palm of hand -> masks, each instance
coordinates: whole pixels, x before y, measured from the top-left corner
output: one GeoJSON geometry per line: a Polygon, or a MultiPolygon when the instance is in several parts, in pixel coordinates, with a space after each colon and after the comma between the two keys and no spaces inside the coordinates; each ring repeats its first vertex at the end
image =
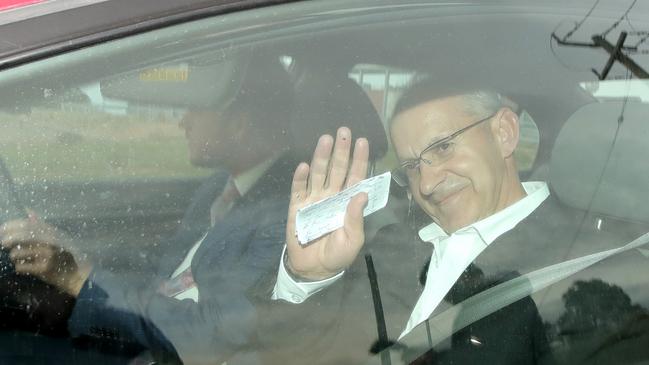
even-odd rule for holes
{"type": "Polygon", "coordinates": [[[298,209],[331,196],[365,178],[367,171],[369,151],[367,140],[361,138],[356,141],[351,164],[349,160],[351,145],[351,132],[345,127],[338,129],[335,145],[332,137],[327,135],[321,137],[315,149],[311,165],[303,163],[297,167],[293,179],[286,234],[288,255],[287,267],[295,274],[306,279],[317,280],[333,276],[351,264],[364,244],[363,217],[362,212],[367,200],[367,194],[359,194],[352,199],[347,208],[343,227],[310,242],[306,245],[299,245],[295,231],[295,221],[298,209]]]}

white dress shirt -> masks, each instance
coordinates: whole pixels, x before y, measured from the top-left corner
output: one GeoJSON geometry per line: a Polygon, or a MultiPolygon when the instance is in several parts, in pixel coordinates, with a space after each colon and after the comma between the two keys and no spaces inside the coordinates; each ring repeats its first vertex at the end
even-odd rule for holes
{"type": "MultiPolygon", "coordinates": [[[[433,244],[434,248],[425,286],[412,312],[404,330],[400,335],[400,339],[428,318],[434,311],[462,273],[477,256],[490,244],[500,236],[513,228],[536,209],[549,195],[549,190],[547,184],[543,182],[527,182],[522,184],[526,192],[527,196],[497,213],[482,220],[460,229],[449,236],[441,227],[433,223],[421,229],[418,234],[422,240],[433,244]]],[[[343,273],[322,281],[310,282],[296,282],[287,272],[282,258],[272,299],[281,299],[294,303],[301,303],[311,295],[324,288],[339,279],[343,273]]]]}

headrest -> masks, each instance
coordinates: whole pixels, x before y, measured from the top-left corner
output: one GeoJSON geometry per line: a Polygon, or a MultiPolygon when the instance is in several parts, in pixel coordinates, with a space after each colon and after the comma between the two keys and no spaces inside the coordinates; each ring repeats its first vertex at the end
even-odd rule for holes
{"type": "Polygon", "coordinates": [[[375,160],[383,156],[387,150],[387,138],[383,124],[376,110],[367,95],[359,85],[345,76],[338,77],[321,73],[305,73],[296,82],[296,90],[294,108],[290,131],[293,142],[293,151],[297,159],[309,161],[319,136],[326,133],[334,136],[339,127],[346,126],[350,128],[354,139],[361,137],[367,138],[370,144],[370,159],[375,160]]]}
{"type": "Polygon", "coordinates": [[[649,170],[647,160],[649,153],[649,104],[629,100],[625,106],[623,101],[609,101],[586,105],[574,113],[564,125],[555,143],[550,164],[550,182],[559,199],[567,205],[584,210],[591,206],[591,212],[626,220],[649,222],[649,207],[644,198],[649,192],[649,170]],[[616,137],[618,121],[623,110],[623,118],[616,137]]]}

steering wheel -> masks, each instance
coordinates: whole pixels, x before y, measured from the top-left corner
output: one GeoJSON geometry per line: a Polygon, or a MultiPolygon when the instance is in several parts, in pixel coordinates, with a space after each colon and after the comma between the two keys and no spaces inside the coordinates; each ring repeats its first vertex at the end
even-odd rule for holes
{"type": "MultiPolygon", "coordinates": [[[[0,248],[0,316],[9,319],[0,325],[0,330],[13,330],[18,329],[53,335],[60,335],[67,332],[65,323],[75,299],[34,277],[16,274],[14,266],[7,250],[0,248]],[[42,301],[48,304],[41,306],[42,301]]],[[[18,196],[10,172],[0,156],[0,224],[15,219],[23,219],[27,217],[27,211],[20,201],[18,196]]]]}

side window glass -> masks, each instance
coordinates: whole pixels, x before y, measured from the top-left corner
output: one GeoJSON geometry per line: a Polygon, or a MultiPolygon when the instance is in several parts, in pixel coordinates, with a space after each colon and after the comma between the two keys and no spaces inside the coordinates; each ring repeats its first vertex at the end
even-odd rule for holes
{"type": "Polygon", "coordinates": [[[403,70],[381,65],[363,64],[359,64],[354,67],[348,76],[358,83],[366,92],[372,101],[378,112],[385,122],[391,115],[394,107],[401,93],[407,88],[415,74],[415,72],[403,70]]]}
{"type": "MultiPolygon", "coordinates": [[[[649,319],[645,244],[622,251],[613,249],[649,231],[649,210],[644,200],[649,180],[644,156],[649,155],[649,88],[646,80],[621,81],[639,70],[624,63],[633,58],[646,73],[648,6],[639,4],[569,4],[512,1],[430,4],[422,2],[347,0],[294,2],[220,13],[215,7],[198,7],[158,28],[115,38],[7,68],[0,59],[0,224],[22,218],[17,234],[0,234],[0,314],[12,324],[0,328],[0,345],[6,339],[28,354],[66,353],[64,359],[44,359],[48,363],[363,363],[389,346],[373,363],[401,362],[448,363],[501,362],[525,363],[620,358],[619,353],[643,353],[649,319]],[[344,220],[345,193],[328,200],[341,209],[321,209],[315,204],[364,178],[366,145],[352,141],[341,126],[369,140],[368,165],[373,175],[392,171],[386,206],[360,219],[362,195],[350,207],[345,230],[331,228],[344,220]],[[514,154],[489,133],[474,133],[503,106],[518,114],[520,137],[514,154]],[[536,283],[536,270],[566,261],[581,270],[548,287],[536,283]],[[359,146],[350,160],[339,148],[333,159],[324,158],[332,144],[323,134],[336,136],[336,146],[359,146]],[[301,221],[312,230],[330,218],[337,221],[298,244],[301,221]],[[26,271],[46,256],[56,264],[36,273],[26,271]],[[405,119],[387,128],[401,97],[405,119]],[[592,254],[616,251],[617,257],[594,262],[592,254]],[[459,92],[477,97],[473,100],[442,100],[459,92]],[[518,276],[524,279],[500,291],[490,290],[518,276]],[[480,114],[490,112],[457,126],[470,111],[480,114]],[[637,27],[625,42],[622,29],[637,27]],[[480,318],[474,309],[493,310],[480,318]]],[[[367,208],[384,201],[369,193],[367,208]]],[[[502,124],[514,128],[513,118],[503,118],[502,124]]],[[[0,363],[21,362],[6,360],[3,346],[0,363]]]]}
{"type": "MultiPolygon", "coordinates": [[[[407,87],[416,74],[414,71],[409,71],[395,68],[383,65],[369,64],[358,64],[349,72],[349,77],[361,86],[368,96],[382,120],[387,132],[387,123],[392,114],[393,109],[401,94],[407,87]]],[[[376,172],[385,171],[393,168],[398,164],[389,139],[388,138],[389,151],[383,158],[376,163],[376,172]]]]}
{"type": "Polygon", "coordinates": [[[519,124],[520,132],[519,142],[514,154],[515,159],[520,173],[526,173],[532,170],[538,151],[540,140],[540,136],[537,125],[530,114],[525,110],[519,111],[519,124]]]}
{"type": "MultiPolygon", "coordinates": [[[[202,176],[205,172],[189,164],[184,133],[177,125],[184,113],[184,109],[131,103],[103,96],[98,83],[64,91],[62,95],[51,94],[46,104],[31,107],[28,112],[16,113],[0,113],[3,132],[1,138],[3,155],[16,183],[88,181],[115,181],[129,179],[172,178],[202,176]]],[[[45,89],[44,93],[55,93],[45,89]]]]}
{"type": "Polygon", "coordinates": [[[105,96],[98,81],[79,85],[67,85],[59,90],[44,88],[42,97],[35,98],[22,109],[0,112],[0,144],[1,156],[16,187],[16,194],[21,204],[31,209],[42,219],[56,226],[77,241],[73,246],[88,260],[110,270],[121,271],[129,267],[136,272],[154,266],[165,251],[155,249],[163,237],[168,237],[175,231],[191,197],[192,192],[211,171],[190,164],[185,133],[178,125],[186,111],[182,108],[123,100],[105,96]]]}

